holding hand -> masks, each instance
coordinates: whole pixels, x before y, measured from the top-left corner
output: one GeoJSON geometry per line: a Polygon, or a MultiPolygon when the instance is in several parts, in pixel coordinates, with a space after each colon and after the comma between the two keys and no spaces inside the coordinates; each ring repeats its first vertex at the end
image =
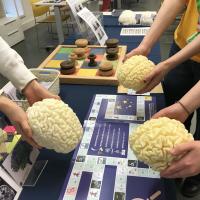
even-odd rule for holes
{"type": "Polygon", "coordinates": [[[40,101],[46,98],[50,98],[59,99],[60,101],[60,97],[51,93],[39,84],[36,80],[32,80],[23,90],[23,92],[27,99],[30,105],[31,105],[36,102],[39,101],[40,101]]]}
{"type": "Polygon", "coordinates": [[[192,176],[196,175],[200,173],[200,141],[193,141],[191,142],[179,145],[173,149],[172,149],[170,153],[175,156],[182,156],[181,159],[178,160],[173,162],[172,165],[165,170],[161,172],[161,176],[167,178],[183,178],[192,176]]]}
{"type": "Polygon", "coordinates": [[[133,56],[137,55],[141,55],[146,56],[150,53],[151,49],[149,49],[144,45],[140,44],[137,48],[133,49],[132,51],[127,54],[126,55],[124,60],[125,60],[133,56]]]}
{"type": "Polygon", "coordinates": [[[144,81],[146,84],[146,86],[140,90],[136,92],[139,94],[142,94],[150,91],[161,82],[164,77],[168,72],[169,70],[169,66],[163,62],[162,62],[158,64],[147,77],[145,77],[144,81]]]}
{"type": "Polygon", "coordinates": [[[172,105],[161,110],[152,116],[152,118],[167,117],[171,119],[175,119],[183,123],[187,119],[188,115],[188,114],[179,103],[176,103],[172,105]]]}
{"type": "Polygon", "coordinates": [[[10,121],[14,122],[14,126],[15,125],[17,130],[28,143],[35,147],[39,148],[39,147],[33,139],[32,136],[32,131],[29,125],[27,116],[25,112],[16,104],[7,98],[2,96],[0,98],[0,110],[8,117],[10,121]]]}

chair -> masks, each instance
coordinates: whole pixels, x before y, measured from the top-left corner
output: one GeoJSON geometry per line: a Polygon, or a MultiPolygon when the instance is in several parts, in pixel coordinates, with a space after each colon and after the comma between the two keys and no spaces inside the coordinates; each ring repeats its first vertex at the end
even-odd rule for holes
{"type": "MultiPolygon", "coordinates": [[[[56,22],[54,14],[50,14],[54,11],[49,7],[51,6],[38,6],[34,4],[41,0],[30,0],[34,17],[36,30],[37,36],[38,45],[39,43],[38,30],[36,25],[40,23],[44,23],[48,25],[48,31],[49,33],[53,33],[53,27],[52,25],[56,22]]],[[[66,22],[69,17],[69,13],[68,15],[67,10],[64,5],[64,7],[61,8],[61,14],[62,22],[66,22]]]]}

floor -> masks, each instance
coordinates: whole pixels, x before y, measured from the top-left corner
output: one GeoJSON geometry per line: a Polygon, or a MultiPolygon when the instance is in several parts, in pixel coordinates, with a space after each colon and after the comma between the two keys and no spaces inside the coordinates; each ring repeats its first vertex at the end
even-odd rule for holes
{"type": "MultiPolygon", "coordinates": [[[[46,51],[45,47],[48,46],[53,46],[58,43],[55,35],[47,34],[47,30],[48,30],[47,26],[43,24],[44,25],[38,25],[41,27],[38,27],[39,33],[39,43],[37,42],[37,38],[36,29],[32,28],[26,31],[25,33],[25,37],[26,39],[22,42],[18,44],[13,47],[22,57],[23,58],[25,63],[28,68],[32,68],[36,67],[48,56],[50,52],[46,51]]],[[[158,10],[160,6],[160,0],[140,0],[139,3],[136,3],[136,0],[123,0],[124,4],[123,5],[123,9],[142,10],[158,10]]],[[[168,56],[170,46],[173,39],[173,30],[175,29],[177,22],[176,22],[168,29],[160,40],[161,48],[161,54],[162,60],[166,59],[168,56]]],[[[200,196],[199,196],[195,198],[190,198],[190,199],[182,197],[179,193],[177,188],[177,194],[178,200],[199,200],[200,196]]],[[[93,2],[93,4],[90,4],[90,10],[96,10],[97,8],[97,4],[93,2]]],[[[1,87],[6,83],[6,79],[0,79],[0,87],[1,87]]]]}

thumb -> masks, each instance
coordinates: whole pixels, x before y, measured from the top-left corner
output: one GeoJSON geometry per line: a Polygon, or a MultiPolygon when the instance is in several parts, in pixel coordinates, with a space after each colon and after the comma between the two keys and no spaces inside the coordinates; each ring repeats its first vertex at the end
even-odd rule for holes
{"type": "Polygon", "coordinates": [[[143,80],[144,82],[145,83],[149,83],[153,78],[155,74],[155,72],[151,71],[153,72],[150,72],[146,77],[145,76],[143,80]]]}
{"type": "Polygon", "coordinates": [[[18,125],[20,125],[20,128],[24,135],[29,138],[32,138],[32,131],[28,123],[28,121],[24,121],[18,125]]]}
{"type": "Polygon", "coordinates": [[[194,141],[190,142],[189,142],[182,144],[178,145],[174,148],[171,150],[170,151],[171,154],[175,156],[178,156],[184,154],[184,153],[192,150],[193,148],[193,143],[194,141]]]}

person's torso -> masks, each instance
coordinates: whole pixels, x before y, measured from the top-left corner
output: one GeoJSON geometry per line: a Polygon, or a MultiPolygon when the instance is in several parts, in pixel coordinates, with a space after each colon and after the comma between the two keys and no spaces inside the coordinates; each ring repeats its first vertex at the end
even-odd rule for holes
{"type": "MultiPolygon", "coordinates": [[[[187,40],[194,34],[197,32],[197,27],[199,15],[197,5],[197,0],[187,0],[187,8],[183,16],[182,17],[180,22],[175,32],[174,37],[176,43],[180,48],[184,48],[187,44],[187,40]]],[[[200,62],[200,52],[199,54],[192,57],[192,61],[193,60],[197,62],[200,62]]]]}

